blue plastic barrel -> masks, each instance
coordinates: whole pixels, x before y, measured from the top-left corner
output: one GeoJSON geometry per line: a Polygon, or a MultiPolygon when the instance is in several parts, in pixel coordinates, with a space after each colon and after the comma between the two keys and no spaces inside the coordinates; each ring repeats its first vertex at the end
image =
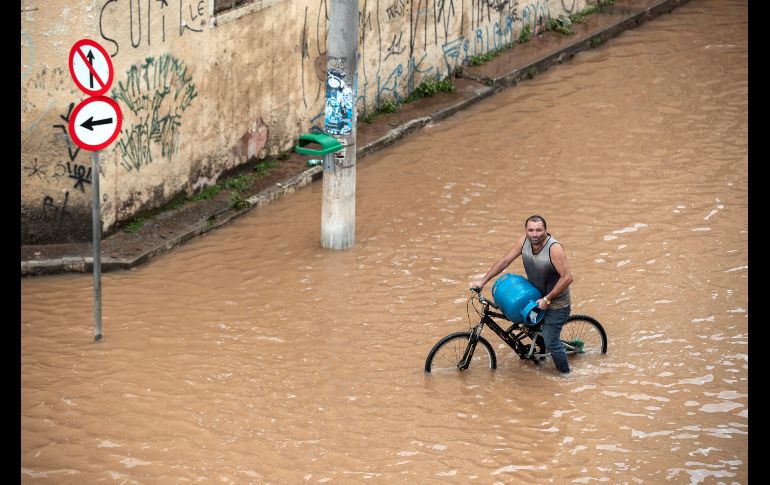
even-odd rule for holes
{"type": "Polygon", "coordinates": [[[539,323],[546,313],[538,307],[537,302],[542,296],[539,290],[524,277],[516,274],[507,273],[496,280],[492,288],[493,300],[507,318],[516,323],[525,323],[531,325],[539,323]]]}

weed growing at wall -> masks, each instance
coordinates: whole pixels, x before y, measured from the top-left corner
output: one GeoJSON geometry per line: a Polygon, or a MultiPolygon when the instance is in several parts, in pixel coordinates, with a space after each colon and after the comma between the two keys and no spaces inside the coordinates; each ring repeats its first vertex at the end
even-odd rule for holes
{"type": "MultiPolygon", "coordinates": [[[[257,177],[261,177],[266,176],[272,168],[276,167],[278,163],[274,160],[265,160],[258,163],[254,167],[254,171],[257,177]]],[[[289,155],[282,155],[283,159],[287,159],[289,155]]],[[[280,156],[277,158],[281,158],[280,156]]]]}
{"type": "Polygon", "coordinates": [[[192,196],[190,200],[194,202],[200,202],[200,201],[213,199],[223,188],[218,184],[214,184],[206,187],[198,193],[192,196]]]}
{"type": "Polygon", "coordinates": [[[546,30],[551,31],[555,31],[561,33],[565,35],[571,35],[575,33],[572,29],[572,22],[569,17],[564,16],[560,15],[557,19],[551,18],[547,21],[546,30]]]}
{"type": "Polygon", "coordinates": [[[137,217],[123,227],[123,230],[128,233],[133,233],[139,230],[144,224],[148,220],[143,217],[137,217]]]}
{"type": "Polygon", "coordinates": [[[531,26],[528,24],[523,27],[521,31],[518,39],[517,42],[521,44],[528,42],[532,37],[532,31],[531,26]]]}
{"type": "Polygon", "coordinates": [[[400,108],[401,104],[392,98],[385,98],[381,103],[378,109],[374,111],[370,112],[366,115],[359,118],[359,120],[368,124],[373,122],[376,117],[382,114],[387,113],[393,113],[397,112],[400,108]]]}
{"type": "Polygon", "coordinates": [[[234,209],[238,210],[243,209],[250,207],[250,203],[245,199],[241,193],[236,191],[231,194],[229,206],[234,209]]]}
{"type": "Polygon", "coordinates": [[[237,192],[242,192],[246,190],[251,186],[253,186],[255,175],[251,174],[243,174],[229,179],[224,182],[224,187],[228,189],[233,190],[237,192]]]}
{"type": "Polygon", "coordinates": [[[455,88],[452,76],[448,76],[443,79],[439,79],[431,77],[426,77],[407,97],[405,102],[411,102],[422,98],[431,97],[441,92],[453,92],[455,88]]]}
{"type": "Polygon", "coordinates": [[[471,66],[477,66],[489,61],[490,61],[496,57],[499,51],[491,51],[481,55],[477,55],[470,58],[469,62],[471,66]]]}
{"type": "Polygon", "coordinates": [[[597,0],[595,5],[593,5],[576,13],[569,16],[569,19],[574,23],[583,23],[586,17],[591,14],[605,11],[607,7],[612,6],[615,2],[615,0],[597,0]]]}
{"type": "Polygon", "coordinates": [[[377,116],[386,113],[394,113],[400,110],[402,104],[412,102],[424,98],[433,96],[441,92],[453,92],[455,88],[453,77],[450,75],[442,79],[428,76],[405,98],[403,102],[399,102],[392,98],[385,98],[381,103],[379,109],[359,118],[360,121],[367,123],[372,123],[377,116]]]}

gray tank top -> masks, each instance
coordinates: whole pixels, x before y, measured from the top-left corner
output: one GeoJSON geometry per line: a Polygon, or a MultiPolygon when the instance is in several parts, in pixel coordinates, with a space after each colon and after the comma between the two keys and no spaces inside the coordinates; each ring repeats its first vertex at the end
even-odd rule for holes
{"type": "MultiPolygon", "coordinates": [[[[528,280],[545,296],[554,288],[560,277],[550,258],[550,249],[552,245],[559,242],[548,233],[548,238],[545,244],[537,254],[534,254],[529,239],[526,239],[522,248],[522,258],[528,280]]],[[[568,286],[563,292],[552,299],[548,309],[560,309],[566,307],[571,304],[570,289],[568,286]]]]}

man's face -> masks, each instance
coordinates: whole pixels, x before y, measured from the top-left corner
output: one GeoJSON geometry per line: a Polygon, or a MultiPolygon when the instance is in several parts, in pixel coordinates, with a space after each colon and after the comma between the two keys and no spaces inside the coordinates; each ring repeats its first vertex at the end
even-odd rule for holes
{"type": "Polygon", "coordinates": [[[526,226],[526,231],[527,237],[532,245],[539,245],[544,242],[546,235],[546,231],[542,222],[540,221],[529,221],[526,226]]]}

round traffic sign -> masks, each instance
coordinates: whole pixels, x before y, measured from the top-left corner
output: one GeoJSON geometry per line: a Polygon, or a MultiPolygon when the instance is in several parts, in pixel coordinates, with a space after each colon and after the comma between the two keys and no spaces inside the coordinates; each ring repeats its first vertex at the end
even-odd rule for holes
{"type": "Polygon", "coordinates": [[[81,39],[74,44],[69,55],[69,67],[73,80],[80,90],[89,95],[96,96],[102,95],[108,91],[113,81],[114,73],[110,56],[101,44],[89,39],[81,39]]]}
{"type": "Polygon", "coordinates": [[[117,102],[108,97],[100,96],[94,96],[86,99],[76,106],[70,117],[69,124],[69,132],[73,141],[82,149],[95,151],[104,148],[113,142],[119,133],[122,125],[122,113],[117,102]]]}

